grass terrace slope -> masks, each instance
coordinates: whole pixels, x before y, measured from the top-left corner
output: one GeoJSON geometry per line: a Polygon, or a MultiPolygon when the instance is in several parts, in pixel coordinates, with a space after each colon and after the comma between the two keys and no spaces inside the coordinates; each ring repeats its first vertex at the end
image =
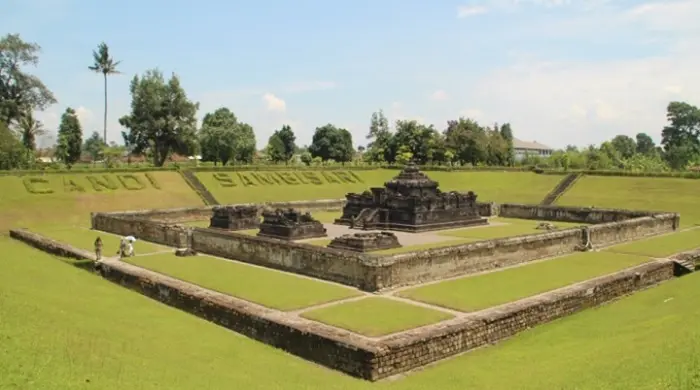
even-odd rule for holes
{"type": "Polygon", "coordinates": [[[38,176],[0,176],[0,229],[4,231],[11,227],[28,227],[53,225],[70,226],[89,226],[89,214],[93,211],[114,211],[153,208],[171,208],[203,205],[202,199],[188,186],[177,172],[120,172],[122,173],[96,174],[50,174],[38,176]]]}
{"type": "MultiPolygon", "coordinates": [[[[220,203],[238,203],[342,198],[347,192],[362,192],[372,187],[381,186],[396,175],[399,171],[379,170],[297,171],[233,171],[197,172],[196,176],[220,203]]],[[[481,201],[532,203],[539,203],[546,195],[562,178],[555,175],[539,175],[528,172],[438,172],[426,171],[430,178],[439,182],[442,191],[475,191],[481,201]]]]}
{"type": "Polygon", "coordinates": [[[681,216],[681,225],[685,227],[700,224],[700,208],[698,204],[698,196],[700,192],[700,180],[692,179],[640,177],[583,176],[574,185],[557,200],[556,204],[566,206],[593,206],[603,208],[618,208],[644,210],[680,212],[681,216]]]}
{"type": "Polygon", "coordinates": [[[170,389],[321,389],[338,390],[499,389],[539,390],[544,389],[631,389],[644,390],[697,388],[700,381],[697,369],[700,364],[700,305],[700,274],[692,274],[603,307],[586,311],[531,330],[504,342],[445,361],[395,381],[367,383],[318,366],[156,302],[57,261],[52,257],[19,243],[0,237],[5,256],[0,257],[0,311],[3,319],[0,323],[0,388],[7,389],[170,389]]]}

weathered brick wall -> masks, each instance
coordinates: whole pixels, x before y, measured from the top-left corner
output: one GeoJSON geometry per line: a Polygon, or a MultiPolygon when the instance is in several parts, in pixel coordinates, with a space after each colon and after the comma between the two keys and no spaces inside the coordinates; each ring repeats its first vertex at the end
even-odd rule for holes
{"type": "Polygon", "coordinates": [[[335,369],[360,378],[370,379],[372,359],[377,353],[377,349],[372,343],[353,335],[349,332],[306,320],[286,321],[274,311],[222,294],[209,290],[125,263],[124,262],[98,262],[101,275],[108,280],[138,292],[149,297],[260,341],[330,368],[335,369]]]}
{"type": "Polygon", "coordinates": [[[192,228],[179,225],[174,225],[142,219],[124,217],[101,213],[91,213],[92,229],[108,232],[122,236],[133,235],[138,239],[169,246],[181,248],[188,246],[188,233],[192,228]]]}
{"type": "Polygon", "coordinates": [[[548,293],[479,312],[464,319],[457,319],[434,326],[430,330],[418,329],[384,339],[382,343],[386,350],[377,357],[374,378],[381,378],[403,372],[466,351],[505,339],[531,327],[545,323],[606,302],[669,279],[673,277],[673,262],[666,260],[660,260],[548,293]]]}
{"type": "Polygon", "coordinates": [[[499,205],[499,216],[511,218],[528,219],[568,222],[575,222],[595,224],[609,222],[621,221],[633,218],[637,218],[657,214],[656,212],[615,209],[605,209],[585,207],[570,207],[551,205],[533,205],[523,204],[508,203],[499,205]]]}
{"type": "Polygon", "coordinates": [[[103,277],[152,298],[301,357],[360,378],[376,380],[400,373],[486,345],[505,339],[530,328],[609,301],[664,281],[673,277],[673,261],[660,260],[554,291],[433,325],[374,340],[363,338],[346,331],[303,319],[291,319],[276,315],[274,311],[121,262],[101,262],[99,268],[103,277]]]}
{"type": "MultiPolygon", "coordinates": [[[[212,208],[216,206],[206,206],[202,207],[196,207],[165,209],[155,209],[127,211],[109,214],[122,216],[126,218],[146,219],[163,222],[178,223],[201,220],[206,220],[212,216],[212,208]]],[[[244,206],[257,205],[262,207],[281,208],[294,208],[303,211],[315,212],[328,211],[338,211],[340,217],[340,211],[345,203],[345,199],[327,199],[323,200],[296,201],[284,202],[278,202],[239,204],[234,204],[231,206],[244,206]]]]}
{"type": "Polygon", "coordinates": [[[12,229],[10,232],[10,237],[23,242],[31,246],[51,254],[63,257],[81,260],[95,260],[95,254],[91,252],[73,247],[71,245],[60,242],[24,229],[12,229]]]}
{"type": "Polygon", "coordinates": [[[656,215],[625,220],[618,222],[605,223],[591,226],[588,227],[591,241],[594,246],[604,246],[642,238],[647,236],[673,232],[678,228],[678,214],[670,213],[656,215]]]}
{"type": "MultiPolygon", "coordinates": [[[[188,247],[188,233],[191,232],[193,249],[200,252],[294,272],[354,286],[369,291],[391,288],[514,265],[546,257],[571,253],[587,242],[584,230],[588,229],[591,245],[598,247],[671,231],[678,227],[679,215],[671,213],[624,219],[638,214],[623,210],[600,210],[505,204],[481,203],[487,213],[521,217],[528,216],[539,219],[575,220],[593,222],[617,218],[621,221],[530,235],[483,241],[461,245],[386,256],[358,254],[306,244],[298,244],[222,231],[187,227],[119,214],[96,213],[92,215],[93,228],[121,235],[134,234],[140,239],[175,247],[188,247]]],[[[334,207],[340,200],[330,201],[292,202],[298,207],[334,207]]]]}
{"type": "Polygon", "coordinates": [[[376,285],[380,288],[391,288],[472,273],[519,264],[546,257],[573,252],[581,243],[581,229],[567,229],[539,234],[475,242],[461,245],[393,255],[375,259],[373,263],[376,267],[375,276],[377,280],[376,285]]]}
{"type": "Polygon", "coordinates": [[[353,286],[371,291],[377,289],[373,284],[373,279],[367,277],[368,267],[363,263],[364,255],[345,251],[299,243],[288,242],[272,239],[209,229],[194,228],[192,235],[192,246],[195,251],[246,262],[289,271],[353,286]]]}

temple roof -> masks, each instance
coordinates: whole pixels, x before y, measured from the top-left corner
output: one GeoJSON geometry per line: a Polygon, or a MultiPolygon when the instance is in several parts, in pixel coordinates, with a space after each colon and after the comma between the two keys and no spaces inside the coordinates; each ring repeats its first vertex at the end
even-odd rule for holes
{"type": "Polygon", "coordinates": [[[385,183],[385,187],[394,190],[401,188],[438,188],[439,183],[430,179],[427,175],[420,171],[419,167],[415,163],[411,162],[404,167],[404,168],[400,173],[391,180],[385,183]]]}

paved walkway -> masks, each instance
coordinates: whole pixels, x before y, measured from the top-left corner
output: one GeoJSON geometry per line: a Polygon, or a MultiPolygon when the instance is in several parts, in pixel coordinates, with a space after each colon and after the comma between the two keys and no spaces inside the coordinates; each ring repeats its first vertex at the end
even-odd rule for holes
{"type": "MultiPolygon", "coordinates": [[[[458,240],[461,237],[438,234],[455,230],[476,229],[484,229],[489,227],[505,225],[503,222],[490,222],[490,225],[484,225],[436,231],[414,233],[410,232],[391,231],[398,239],[400,244],[404,246],[414,246],[458,240]]],[[[347,234],[351,234],[365,232],[379,232],[383,230],[371,230],[351,229],[347,226],[328,223],[324,223],[328,236],[326,239],[332,239],[347,234]]],[[[318,240],[324,238],[312,238],[314,239],[299,240],[294,242],[306,242],[318,240]]]]}

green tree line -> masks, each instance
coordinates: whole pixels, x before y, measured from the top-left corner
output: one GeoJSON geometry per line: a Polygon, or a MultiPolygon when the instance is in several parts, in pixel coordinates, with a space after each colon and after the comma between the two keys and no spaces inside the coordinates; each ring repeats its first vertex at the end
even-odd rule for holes
{"type": "MultiPolygon", "coordinates": [[[[141,155],[147,157],[153,166],[163,166],[174,153],[186,156],[200,155],[203,161],[216,165],[262,163],[290,164],[353,163],[378,164],[404,164],[411,160],[417,163],[459,166],[509,166],[522,165],[564,169],[617,169],[650,171],[679,170],[700,165],[700,109],[685,102],[670,102],[667,108],[668,125],[663,128],[661,144],[656,146],[649,134],[639,133],[634,137],[619,135],[601,144],[580,148],[572,146],[556,151],[550,156],[527,155],[521,159],[515,159],[513,129],[509,123],[485,125],[467,117],[448,121],[442,129],[414,120],[399,120],[391,125],[381,109],[371,115],[365,146],[355,146],[352,135],[348,130],[329,123],[316,128],[309,146],[299,146],[293,129],[286,124],[273,132],[263,150],[256,151],[256,135],[252,126],[239,120],[229,108],[222,107],[205,114],[200,126],[197,120],[199,104],[188,97],[178,76],[173,74],[166,78],[160,70],[152,69],[133,77],[130,84],[131,111],[119,118],[124,146],[119,146],[113,140],[107,143],[108,76],[119,73],[120,62],[113,57],[106,43],[100,43],[92,54],[92,64],[86,68],[102,76],[104,83],[104,110],[103,135],[95,131],[84,141],[83,129],[75,110],[69,107],[63,114],[57,131],[56,158],[69,168],[87,155],[92,161],[104,161],[108,166],[126,156],[141,155]]],[[[31,168],[36,162],[36,140],[48,131],[33,115],[58,102],[56,98],[40,79],[26,69],[38,65],[40,49],[39,44],[24,41],[19,34],[6,34],[0,41],[0,169],[31,168]]]]}

